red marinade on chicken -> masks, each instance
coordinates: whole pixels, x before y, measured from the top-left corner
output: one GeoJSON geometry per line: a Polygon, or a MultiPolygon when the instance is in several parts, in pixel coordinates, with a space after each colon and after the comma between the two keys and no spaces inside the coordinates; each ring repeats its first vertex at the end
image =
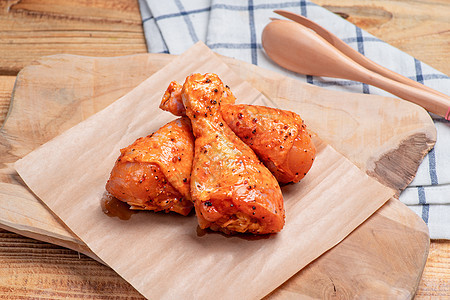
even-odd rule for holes
{"type": "Polygon", "coordinates": [[[275,178],[254,153],[240,138],[236,136],[223,119],[220,110],[220,104],[223,99],[225,86],[216,74],[194,74],[187,77],[181,92],[181,96],[187,115],[191,121],[195,142],[194,158],[191,175],[191,194],[200,227],[223,231],[227,233],[236,232],[247,232],[255,234],[264,234],[278,232],[284,227],[284,208],[283,199],[279,185],[275,178]]]}
{"type": "Polygon", "coordinates": [[[134,143],[123,149],[113,168],[109,179],[106,185],[106,190],[116,198],[129,204],[133,209],[174,212],[184,215],[189,214],[193,207],[189,190],[190,184],[190,175],[194,151],[194,141],[189,118],[183,117],[166,124],[153,134],[137,139],[134,143]]]}

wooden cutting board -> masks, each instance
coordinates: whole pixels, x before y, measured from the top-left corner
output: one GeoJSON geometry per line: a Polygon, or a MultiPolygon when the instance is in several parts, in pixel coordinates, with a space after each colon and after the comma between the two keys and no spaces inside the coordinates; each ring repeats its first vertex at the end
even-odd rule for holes
{"type": "MultiPolygon", "coordinates": [[[[1,167],[0,172],[0,207],[0,227],[20,234],[67,247],[79,251],[97,259],[81,241],[64,227],[23,184],[12,167],[12,163],[55,136],[90,116],[125,94],[170,61],[173,56],[161,54],[145,54],[113,58],[98,58],[63,55],[45,57],[22,70],[18,76],[13,94],[10,111],[0,136],[1,167]]],[[[436,134],[434,126],[427,113],[416,105],[396,99],[370,95],[358,95],[331,91],[308,85],[258,67],[228,58],[223,58],[234,71],[273,101],[275,106],[299,112],[310,128],[326,141],[370,175],[400,192],[411,181],[421,160],[435,142],[436,134]],[[327,101],[318,103],[313,100],[319,94],[328,96],[327,101]]],[[[301,296],[317,298],[332,296],[349,298],[360,297],[391,297],[410,298],[414,295],[428,255],[429,239],[427,227],[418,216],[397,200],[393,198],[342,242],[305,268],[271,294],[269,298],[297,298],[301,296]]]]}

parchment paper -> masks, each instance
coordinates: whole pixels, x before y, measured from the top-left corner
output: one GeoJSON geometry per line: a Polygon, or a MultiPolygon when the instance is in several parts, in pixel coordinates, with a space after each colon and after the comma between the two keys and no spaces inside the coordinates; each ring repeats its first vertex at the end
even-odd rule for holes
{"type": "Polygon", "coordinates": [[[387,201],[395,193],[368,176],[328,145],[319,142],[316,161],[308,175],[299,183],[283,187],[286,212],[286,224],[282,232],[267,238],[252,240],[215,234],[198,235],[196,216],[185,217],[172,214],[141,212],[124,221],[106,216],[101,210],[100,200],[105,190],[105,185],[120,149],[128,145],[137,138],[151,133],[175,117],[158,109],[160,100],[171,79],[183,82],[185,77],[194,72],[213,72],[218,74],[242,103],[271,103],[238,77],[202,43],[198,43],[116,102],[32,152],[15,164],[16,169],[25,182],[34,192],[94,253],[145,296],[154,299],[254,299],[263,297],[320,255],[338,243],[387,201]]]}

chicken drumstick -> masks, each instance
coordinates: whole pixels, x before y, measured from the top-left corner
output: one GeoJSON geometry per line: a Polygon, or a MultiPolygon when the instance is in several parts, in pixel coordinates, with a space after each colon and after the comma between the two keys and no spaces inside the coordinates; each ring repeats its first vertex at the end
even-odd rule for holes
{"type": "Polygon", "coordinates": [[[194,158],[191,175],[191,194],[200,227],[227,232],[248,232],[256,234],[279,232],[284,227],[284,209],[283,200],[280,188],[275,178],[254,153],[240,138],[236,136],[223,119],[220,110],[220,104],[223,99],[225,87],[217,75],[213,74],[194,74],[187,77],[181,92],[181,96],[187,115],[190,119],[195,140],[194,158]]]}

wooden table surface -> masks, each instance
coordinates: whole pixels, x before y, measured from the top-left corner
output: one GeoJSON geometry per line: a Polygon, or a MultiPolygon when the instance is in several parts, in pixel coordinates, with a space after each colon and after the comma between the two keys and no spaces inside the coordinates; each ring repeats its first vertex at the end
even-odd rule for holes
{"type": "MultiPolygon", "coordinates": [[[[56,0],[5,0],[0,2],[0,125],[5,120],[16,75],[22,68],[41,56],[62,53],[96,56],[117,56],[147,52],[136,0],[84,1],[56,0]]],[[[63,297],[80,298],[141,298],[133,288],[110,269],[77,252],[31,239],[0,229],[0,298],[24,297],[37,298],[59,298],[63,297]]],[[[450,0],[396,0],[315,0],[314,2],[336,13],[385,41],[448,75],[450,74],[450,0]]],[[[429,257],[415,298],[450,298],[450,241],[436,241],[431,241],[429,257]]]]}

